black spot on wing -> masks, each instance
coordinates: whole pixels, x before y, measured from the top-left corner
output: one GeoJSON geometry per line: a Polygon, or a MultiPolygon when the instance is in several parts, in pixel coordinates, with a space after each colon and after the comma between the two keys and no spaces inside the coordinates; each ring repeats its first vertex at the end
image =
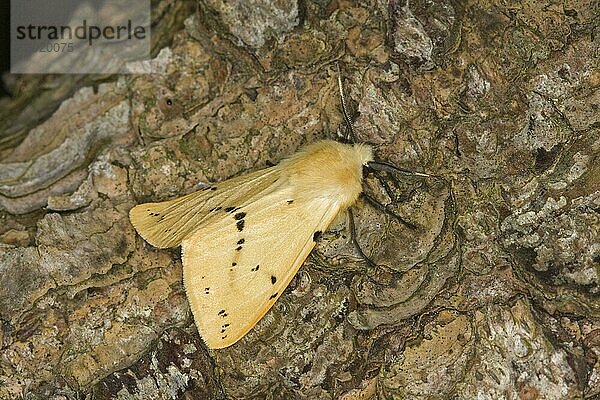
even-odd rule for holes
{"type": "MultiPolygon", "coordinates": [[[[220,333],[223,334],[226,332],[227,328],[230,324],[228,323],[221,325],[221,329],[220,333]]],[[[227,335],[226,333],[223,337],[222,335],[222,339],[228,336],[227,335]]]]}
{"type": "Polygon", "coordinates": [[[243,238],[237,241],[238,246],[239,245],[243,244],[245,241],[245,239],[243,238]]]}
{"type": "Polygon", "coordinates": [[[250,270],[253,272],[255,272],[259,270],[260,265],[258,265],[250,270]]]}
{"type": "Polygon", "coordinates": [[[271,276],[271,283],[274,284],[276,283],[277,279],[275,276],[271,276]]]}
{"type": "Polygon", "coordinates": [[[233,212],[231,211],[235,210],[236,207],[230,206],[228,207],[227,207],[223,210],[227,212],[233,212]]]}
{"type": "Polygon", "coordinates": [[[212,186],[210,189],[210,190],[215,191],[217,190],[217,187],[216,186],[212,186]]]}
{"type": "Polygon", "coordinates": [[[218,206],[213,208],[209,211],[213,212],[221,210],[223,208],[220,206],[218,206]]]}
{"type": "Polygon", "coordinates": [[[237,251],[241,251],[242,247],[243,246],[238,246],[235,250],[237,251]]]}
{"type": "Polygon", "coordinates": [[[278,293],[277,291],[276,293],[272,294],[269,298],[269,300],[271,300],[277,297],[278,293]]]}
{"type": "Polygon", "coordinates": [[[243,231],[244,227],[245,220],[244,219],[240,219],[242,220],[239,220],[236,224],[238,231],[243,231]]]}
{"type": "Polygon", "coordinates": [[[318,230],[320,231],[316,231],[313,235],[313,241],[315,242],[319,240],[322,236],[322,231],[318,230]]]}
{"type": "Polygon", "coordinates": [[[205,287],[205,294],[207,294],[208,296],[210,289],[209,287],[205,287]]]}
{"type": "Polygon", "coordinates": [[[287,200],[287,204],[291,204],[295,201],[293,199],[291,200],[287,200]]]}
{"type": "Polygon", "coordinates": [[[233,263],[230,265],[235,266],[238,264],[236,262],[231,262],[233,263]]]}
{"type": "Polygon", "coordinates": [[[224,315],[225,314],[225,310],[223,309],[216,314],[218,315],[224,315]]]}
{"type": "Polygon", "coordinates": [[[246,213],[244,212],[239,212],[234,215],[234,219],[238,220],[242,220],[246,215],[246,213]]]}

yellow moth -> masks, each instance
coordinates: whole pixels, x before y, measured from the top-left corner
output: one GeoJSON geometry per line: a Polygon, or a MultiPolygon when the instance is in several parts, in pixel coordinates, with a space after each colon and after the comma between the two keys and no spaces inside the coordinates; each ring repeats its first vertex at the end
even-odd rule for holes
{"type": "Polygon", "coordinates": [[[275,166],[220,182],[211,187],[165,202],[141,204],[131,209],[130,218],[134,227],[147,242],[160,249],[182,245],[183,281],[194,318],[200,334],[210,348],[222,348],[232,345],[247,333],[266,313],[285,289],[311,251],[322,232],[327,229],[339,212],[348,208],[356,201],[362,190],[362,167],[373,160],[371,146],[357,144],[351,145],[325,140],[311,145],[275,166]]]}

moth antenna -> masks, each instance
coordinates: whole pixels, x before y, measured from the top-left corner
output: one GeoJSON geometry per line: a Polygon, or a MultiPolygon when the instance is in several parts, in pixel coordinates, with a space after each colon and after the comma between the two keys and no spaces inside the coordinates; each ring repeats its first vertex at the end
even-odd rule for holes
{"type": "Polygon", "coordinates": [[[412,171],[399,168],[384,162],[380,162],[372,161],[367,163],[367,167],[374,170],[407,175],[411,175],[421,177],[432,177],[432,175],[425,173],[412,171]]]}
{"type": "Polygon", "coordinates": [[[338,90],[339,88],[340,99],[342,111],[347,129],[347,133],[345,138],[344,138],[347,142],[351,142],[354,137],[354,133],[351,120],[348,115],[342,81],[340,66],[338,61],[336,64],[337,70],[338,90]]]}
{"type": "Polygon", "coordinates": [[[356,230],[353,213],[351,207],[347,210],[348,212],[348,216],[349,226],[351,238],[352,243],[359,254],[365,261],[370,267],[375,267],[377,266],[364,252],[360,246],[357,239],[356,230]]]}

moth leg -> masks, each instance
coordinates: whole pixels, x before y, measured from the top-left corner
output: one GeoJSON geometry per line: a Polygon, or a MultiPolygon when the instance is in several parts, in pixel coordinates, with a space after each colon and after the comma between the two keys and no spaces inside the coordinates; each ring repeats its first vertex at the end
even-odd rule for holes
{"type": "Polygon", "coordinates": [[[401,197],[397,196],[394,192],[389,183],[390,181],[396,183],[394,184],[399,184],[399,180],[394,176],[393,175],[389,177],[386,176],[387,180],[380,177],[376,174],[374,174],[379,182],[381,184],[387,195],[392,201],[393,202],[403,202],[405,198],[407,198],[405,194],[401,197]]]}
{"type": "Polygon", "coordinates": [[[388,205],[384,205],[377,201],[377,200],[365,193],[362,193],[362,197],[370,204],[377,209],[393,218],[403,225],[410,229],[415,230],[417,229],[416,225],[404,219],[400,216],[388,208],[388,205]]]}
{"type": "MultiPolygon", "coordinates": [[[[424,173],[411,171],[399,168],[387,163],[373,161],[366,165],[364,170],[366,174],[372,173],[380,183],[387,194],[393,202],[402,202],[403,200],[396,195],[388,183],[388,180],[398,183],[397,175],[414,176],[418,178],[436,178],[435,176],[424,173]],[[376,172],[380,172],[386,175],[388,179],[384,179],[376,172]]],[[[417,226],[405,219],[390,209],[388,204],[384,205],[371,196],[363,192],[362,197],[374,207],[384,213],[393,218],[403,225],[412,230],[416,230],[417,226]]]]}
{"type": "Polygon", "coordinates": [[[363,251],[358,242],[356,232],[356,226],[355,226],[353,213],[351,208],[347,209],[348,215],[349,226],[351,238],[352,243],[359,254],[365,261],[370,267],[375,267],[377,266],[363,251]]]}

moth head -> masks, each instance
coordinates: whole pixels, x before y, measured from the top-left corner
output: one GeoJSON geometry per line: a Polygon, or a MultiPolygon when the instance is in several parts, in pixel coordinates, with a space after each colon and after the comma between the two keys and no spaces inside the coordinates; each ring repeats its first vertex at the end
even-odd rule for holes
{"type": "Polygon", "coordinates": [[[363,144],[355,144],[351,146],[351,150],[354,154],[349,158],[355,159],[358,164],[362,167],[367,165],[374,160],[373,155],[373,151],[371,146],[363,144]]]}

